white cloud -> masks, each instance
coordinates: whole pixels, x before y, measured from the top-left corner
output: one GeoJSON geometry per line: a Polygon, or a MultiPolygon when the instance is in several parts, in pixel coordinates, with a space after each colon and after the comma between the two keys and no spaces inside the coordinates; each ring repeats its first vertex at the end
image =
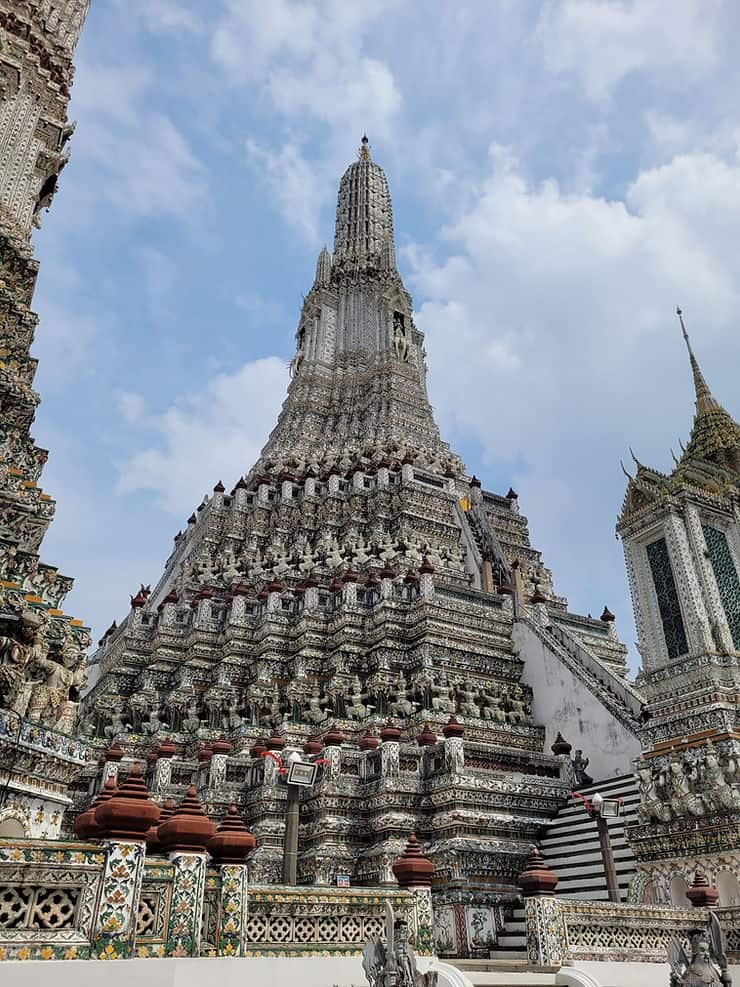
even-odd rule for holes
{"type": "MultiPolygon", "coordinates": [[[[620,613],[630,614],[621,562],[611,534],[624,489],[618,461],[634,443],[642,459],[664,469],[678,434],[687,437],[693,408],[690,377],[673,310],[678,301],[689,313],[699,354],[710,352],[709,340],[724,337],[724,363],[733,367],[740,354],[730,330],[740,306],[740,256],[731,246],[740,238],[740,164],[702,153],[676,157],[667,165],[640,173],[628,190],[625,203],[586,194],[567,194],[553,181],[530,184],[507,152],[493,148],[491,172],[474,206],[446,231],[450,256],[438,263],[418,247],[406,253],[420,310],[416,321],[427,331],[431,393],[444,430],[454,443],[475,438],[494,474],[518,488],[522,506],[533,518],[533,540],[555,568],[557,587],[585,610],[621,602],[620,613]]],[[[720,371],[710,379],[719,397],[729,401],[734,391],[731,371],[720,371]]]]}
{"type": "Polygon", "coordinates": [[[183,397],[158,417],[144,420],[153,444],[134,454],[121,466],[118,493],[126,493],[141,490],[154,491],[165,510],[177,516],[187,515],[219,479],[228,485],[250,469],[275,422],[288,382],[287,366],[275,356],[248,363],[234,373],[221,373],[210,379],[200,393],[183,397]]]}
{"type": "Polygon", "coordinates": [[[262,146],[250,138],[245,145],[249,164],[258,182],[266,186],[272,195],[278,211],[288,225],[294,228],[309,242],[314,243],[319,239],[319,218],[322,207],[328,199],[330,184],[322,180],[319,171],[305,159],[299,147],[292,143],[286,143],[277,151],[262,146]]]}
{"type": "Polygon", "coordinates": [[[74,153],[81,166],[95,171],[95,180],[89,183],[90,193],[83,204],[90,211],[114,205],[127,215],[142,216],[172,216],[186,220],[201,206],[206,194],[205,171],[186,138],[167,114],[152,108],[157,79],[145,69],[94,64],[83,61],[78,68],[74,89],[74,111],[85,116],[85,125],[74,139],[74,153]]]}
{"type": "Polygon", "coordinates": [[[632,73],[644,71],[652,75],[669,71],[681,73],[705,70],[715,64],[719,39],[719,15],[722,5],[721,0],[675,0],[669,6],[661,0],[552,0],[542,12],[537,32],[546,63],[554,73],[574,74],[585,87],[588,98],[599,100],[610,95],[614,87],[632,73]]]}
{"type": "Polygon", "coordinates": [[[213,35],[212,55],[232,82],[255,86],[269,98],[278,112],[289,118],[313,118],[336,127],[354,126],[375,133],[387,133],[388,124],[400,107],[400,95],[392,73],[384,62],[366,53],[366,35],[393,3],[386,1],[369,6],[333,0],[324,3],[275,0],[266,5],[256,0],[228,0],[226,15],[217,25],[213,35]]]}

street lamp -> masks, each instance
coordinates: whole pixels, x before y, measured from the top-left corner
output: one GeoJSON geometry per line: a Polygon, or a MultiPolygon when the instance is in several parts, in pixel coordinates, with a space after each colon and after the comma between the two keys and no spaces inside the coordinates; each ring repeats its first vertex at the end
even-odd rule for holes
{"type": "Polygon", "coordinates": [[[596,792],[590,800],[584,799],[584,805],[589,815],[596,820],[609,897],[610,901],[619,903],[621,899],[614,858],[609,835],[607,819],[620,817],[622,807],[621,800],[604,798],[600,793],[596,792]]]}
{"type": "Polygon", "coordinates": [[[609,835],[607,819],[620,817],[622,810],[622,799],[606,799],[598,791],[589,798],[579,792],[573,791],[571,795],[582,800],[584,804],[584,808],[590,817],[596,820],[602,858],[610,901],[619,903],[621,899],[614,858],[609,835]]]}

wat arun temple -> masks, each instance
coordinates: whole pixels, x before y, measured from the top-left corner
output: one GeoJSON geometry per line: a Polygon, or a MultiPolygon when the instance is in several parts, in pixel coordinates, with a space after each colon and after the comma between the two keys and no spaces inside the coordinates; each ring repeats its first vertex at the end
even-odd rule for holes
{"type": "Polygon", "coordinates": [[[216,484],[176,537],[163,573],[132,593],[129,612],[117,614],[94,650],[85,623],[63,610],[73,580],[43,559],[42,542],[55,505],[40,483],[46,455],[30,435],[36,409],[33,295],[38,269],[30,240],[55,195],[74,127],[67,118],[73,52],[87,12],[88,0],[0,0],[0,926],[0,960],[228,956],[354,956],[384,926],[373,910],[386,900],[408,914],[417,953],[459,964],[456,983],[612,983],[562,978],[575,963],[664,962],[666,943],[720,913],[732,963],[740,944],[740,428],[706,383],[679,312],[695,397],[694,426],[670,475],[637,463],[617,513],[638,632],[641,668],[633,681],[609,608],[597,619],[572,611],[535,546],[515,490],[488,491],[441,437],[428,397],[424,336],[396,263],[390,184],[366,137],[339,182],[333,247],[322,249],[297,321],[288,395],[256,464],[234,463],[234,485],[216,484]],[[475,981],[475,963],[498,961],[551,980],[475,981]],[[620,807],[604,827],[611,834],[611,852],[597,834],[596,795],[620,807]],[[291,763],[313,766],[311,784],[285,785],[291,763]]]}

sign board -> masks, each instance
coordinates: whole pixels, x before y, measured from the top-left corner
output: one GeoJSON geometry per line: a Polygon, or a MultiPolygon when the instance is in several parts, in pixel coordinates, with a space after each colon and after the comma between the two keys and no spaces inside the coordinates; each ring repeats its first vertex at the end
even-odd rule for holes
{"type": "Polygon", "coordinates": [[[293,761],[289,766],[287,783],[305,787],[309,787],[314,784],[317,772],[317,768],[314,764],[301,761],[293,761]]]}
{"type": "Polygon", "coordinates": [[[336,886],[339,888],[350,888],[350,874],[341,873],[336,875],[336,886]]]}

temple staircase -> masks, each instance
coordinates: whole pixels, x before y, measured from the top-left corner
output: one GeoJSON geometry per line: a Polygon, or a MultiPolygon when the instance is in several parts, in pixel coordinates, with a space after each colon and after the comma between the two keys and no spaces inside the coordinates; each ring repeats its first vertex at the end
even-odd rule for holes
{"type": "MultiPolygon", "coordinates": [[[[558,876],[557,896],[584,900],[607,901],[608,895],[599,842],[596,821],[587,815],[581,799],[571,797],[566,805],[548,825],[540,842],[540,848],[548,865],[558,876]]],[[[599,791],[605,799],[623,799],[622,816],[607,820],[622,902],[626,901],[628,889],[636,870],[634,858],[625,838],[625,826],[635,820],[640,797],[635,776],[629,775],[607,780],[578,790],[587,798],[599,791]]]]}
{"type": "Polygon", "coordinates": [[[482,959],[456,960],[450,964],[460,971],[472,987],[523,987],[554,987],[557,983],[557,968],[527,966],[526,960],[505,960],[493,958],[489,960],[482,959]]]}

